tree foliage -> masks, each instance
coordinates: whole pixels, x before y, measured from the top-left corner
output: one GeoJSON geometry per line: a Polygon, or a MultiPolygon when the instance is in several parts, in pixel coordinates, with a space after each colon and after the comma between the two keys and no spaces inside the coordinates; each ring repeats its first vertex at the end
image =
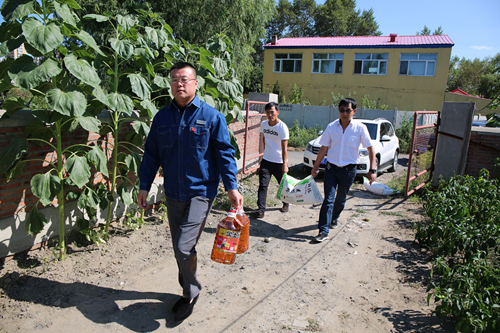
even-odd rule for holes
{"type": "Polygon", "coordinates": [[[500,91],[500,52],[497,55],[491,58],[488,57],[483,60],[476,58],[472,60],[455,56],[450,61],[448,81],[448,92],[458,88],[473,96],[479,96],[485,98],[493,99],[497,98],[500,91]]]}
{"type": "Polygon", "coordinates": [[[314,0],[295,0],[291,3],[287,0],[280,0],[277,6],[275,15],[271,21],[266,25],[268,42],[273,34],[279,38],[286,37],[315,37],[344,36],[381,35],[381,33],[378,29],[378,25],[375,20],[373,10],[356,10],[356,4],[355,0],[326,0],[324,4],[318,6],[314,0]]]}
{"type": "MultiPolygon", "coordinates": [[[[431,31],[430,28],[425,25],[424,24],[424,28],[420,31],[417,32],[416,35],[431,35],[431,31]]],[[[442,28],[440,25],[437,29],[436,28],[432,34],[433,35],[441,35],[444,33],[442,28]]]]}
{"type": "MultiPolygon", "coordinates": [[[[257,40],[265,36],[264,26],[274,12],[274,0],[161,0],[151,1],[109,0],[105,2],[94,0],[75,0],[82,6],[82,16],[88,13],[96,13],[100,14],[107,13],[111,15],[132,13],[139,9],[150,9],[154,12],[158,12],[163,20],[172,27],[174,38],[181,39],[191,44],[203,44],[216,34],[225,34],[229,39],[232,46],[232,61],[235,65],[236,74],[240,77],[251,72],[253,63],[251,55],[255,52],[254,45],[257,40]]],[[[93,22],[84,22],[84,29],[98,40],[106,41],[112,32],[106,25],[93,22]]]]}

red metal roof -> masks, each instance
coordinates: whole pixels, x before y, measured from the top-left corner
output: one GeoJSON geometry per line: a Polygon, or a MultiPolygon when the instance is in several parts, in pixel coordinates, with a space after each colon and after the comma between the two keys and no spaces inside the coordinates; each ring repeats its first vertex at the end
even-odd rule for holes
{"type": "Polygon", "coordinates": [[[464,91],[458,88],[452,91],[449,92],[452,93],[460,95],[469,96],[473,97],[464,91]]]}
{"type": "Polygon", "coordinates": [[[391,36],[351,36],[329,37],[311,37],[289,38],[280,38],[275,44],[269,43],[264,46],[266,48],[349,48],[358,47],[362,48],[375,47],[381,48],[402,47],[452,47],[454,44],[448,35],[415,35],[413,36],[396,36],[394,42],[391,42],[391,36]]]}

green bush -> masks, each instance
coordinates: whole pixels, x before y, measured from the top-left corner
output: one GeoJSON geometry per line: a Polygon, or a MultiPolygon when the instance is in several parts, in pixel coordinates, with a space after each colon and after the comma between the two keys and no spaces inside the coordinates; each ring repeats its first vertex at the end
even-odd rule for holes
{"type": "Polygon", "coordinates": [[[401,126],[395,130],[396,134],[399,139],[400,151],[402,153],[408,154],[410,150],[411,139],[412,135],[413,123],[413,117],[408,115],[404,118],[403,118],[401,126]]]}
{"type": "Polygon", "coordinates": [[[294,124],[289,130],[289,135],[290,137],[288,143],[289,147],[305,148],[308,142],[314,139],[319,136],[319,132],[323,129],[318,125],[315,127],[305,128],[307,127],[300,127],[298,120],[295,120],[294,124]]]}
{"type": "Polygon", "coordinates": [[[479,178],[468,176],[456,176],[447,181],[440,180],[437,191],[427,191],[423,197],[425,211],[429,218],[427,222],[418,225],[416,229],[416,241],[430,250],[435,258],[431,275],[431,285],[428,290],[435,290],[428,295],[429,302],[433,296],[436,303],[436,314],[440,316],[450,316],[456,319],[456,330],[463,332],[498,332],[500,328],[500,269],[498,259],[500,247],[500,182],[495,179],[490,179],[488,171],[482,170],[479,178]]]}

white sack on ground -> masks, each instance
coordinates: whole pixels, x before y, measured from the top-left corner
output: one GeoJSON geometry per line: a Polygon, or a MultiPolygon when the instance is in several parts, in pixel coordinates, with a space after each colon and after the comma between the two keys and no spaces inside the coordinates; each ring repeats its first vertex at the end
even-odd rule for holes
{"type": "Polygon", "coordinates": [[[369,180],[365,177],[363,177],[364,183],[365,188],[369,191],[376,194],[381,195],[390,195],[394,194],[399,193],[399,192],[392,189],[386,185],[381,183],[375,182],[373,182],[370,186],[369,180]]]}
{"type": "Polygon", "coordinates": [[[287,203],[296,204],[315,204],[323,202],[323,198],[313,177],[309,176],[302,180],[298,180],[286,174],[284,174],[277,193],[277,199],[287,203]]]}

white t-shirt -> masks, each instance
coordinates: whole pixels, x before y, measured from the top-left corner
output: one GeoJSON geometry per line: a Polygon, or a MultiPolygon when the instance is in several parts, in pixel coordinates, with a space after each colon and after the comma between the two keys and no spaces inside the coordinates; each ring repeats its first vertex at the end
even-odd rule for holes
{"type": "Polygon", "coordinates": [[[319,142],[323,146],[328,146],[327,161],[341,167],[351,164],[357,164],[359,161],[359,147],[361,144],[366,148],[371,147],[372,145],[367,127],[362,122],[352,119],[344,132],[338,119],[327,126],[319,142]]]}
{"type": "Polygon", "coordinates": [[[263,133],[265,140],[265,148],[263,158],[264,159],[270,162],[277,163],[283,163],[282,151],[281,140],[289,140],[289,132],[288,128],[286,124],[280,120],[274,126],[270,126],[268,120],[266,120],[261,123],[260,132],[263,133]]]}

